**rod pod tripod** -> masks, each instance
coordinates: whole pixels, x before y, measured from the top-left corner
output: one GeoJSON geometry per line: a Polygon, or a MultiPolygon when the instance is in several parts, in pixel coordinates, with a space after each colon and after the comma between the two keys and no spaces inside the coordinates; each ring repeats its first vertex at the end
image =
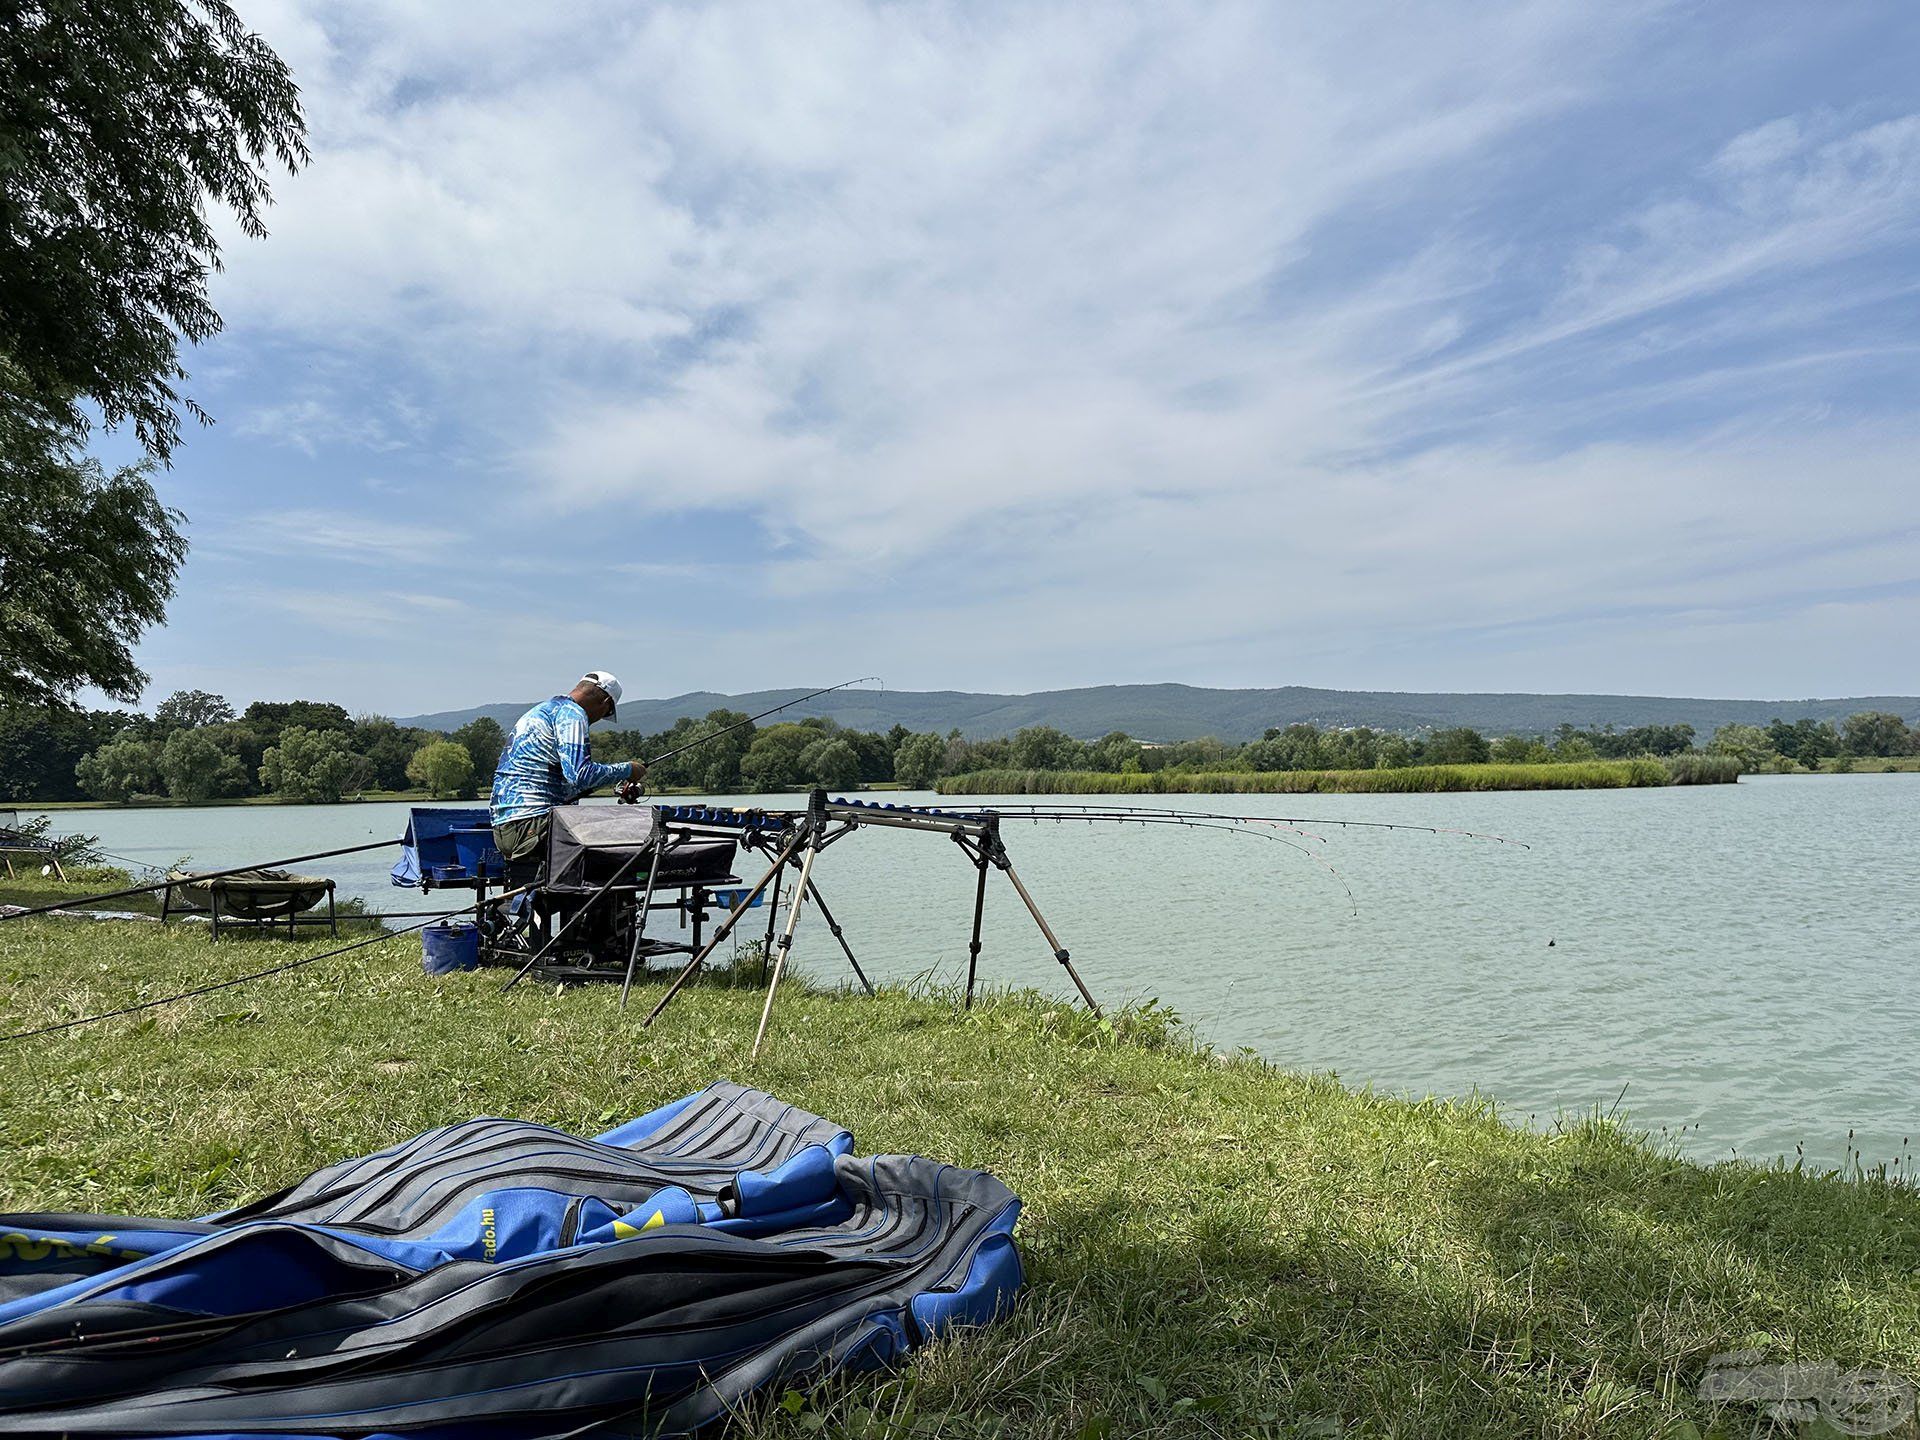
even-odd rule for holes
{"type": "Polygon", "coordinates": [[[705,945],[682,970],[642,1023],[650,1027],[771,885],[777,898],[786,869],[798,861],[800,873],[791,887],[787,920],[776,937],[777,899],[767,927],[771,959],[767,992],[751,1056],[756,1059],[764,1042],[777,989],[790,955],[802,907],[811,897],[869,995],[874,992],[813,880],[813,864],[821,851],[866,824],[946,833],[967,855],[977,870],[965,1004],[970,1009],[975,994],[988,870],[997,869],[1007,876],[1058,961],[1093,1015],[1103,1014],[1027,887],[1012,866],[1000,836],[999,817],[991,812],[965,816],[829,801],[824,790],[813,791],[806,809],[786,838],[768,869],[740,899],[705,945]]]}

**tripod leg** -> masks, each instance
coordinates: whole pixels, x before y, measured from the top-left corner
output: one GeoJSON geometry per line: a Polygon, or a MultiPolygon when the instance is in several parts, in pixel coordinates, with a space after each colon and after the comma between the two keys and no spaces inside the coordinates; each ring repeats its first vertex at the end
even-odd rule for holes
{"type": "Polygon", "coordinates": [[[982,948],[981,936],[988,869],[988,862],[984,854],[977,863],[977,881],[970,942],[965,1008],[970,1009],[974,998],[978,959],[982,948]]]}
{"type": "Polygon", "coordinates": [[[763,943],[760,981],[764,984],[768,977],[775,936],[781,896],[782,876],[776,875],[771,892],[765,937],[763,943]]]}
{"type": "Polygon", "coordinates": [[[728,936],[756,898],[785,866],[804,839],[804,835],[796,835],[779,855],[769,869],[731,912],[700,951],[688,963],[643,1022],[643,1027],[649,1027],[686,984],[690,981],[721,942],[728,936]]]}
{"type": "Polygon", "coordinates": [[[870,997],[876,994],[874,987],[862,969],[844,937],[843,928],[838,924],[827,906],[816,882],[810,882],[806,892],[816,905],[834,937],[841,947],[861,984],[870,997]]]}
{"type": "Polygon", "coordinates": [[[666,847],[663,835],[656,834],[646,887],[635,920],[635,933],[621,990],[620,1009],[625,1010],[646,928],[648,912],[654,892],[662,856],[666,847]]]}
{"type": "Polygon", "coordinates": [[[810,847],[802,863],[799,878],[793,890],[786,923],[778,942],[778,949],[750,1059],[757,1059],[763,1043],[775,997],[803,904],[810,887],[811,868],[819,850],[815,845],[810,847]]]}
{"type": "Polygon", "coordinates": [[[1100,1017],[1102,1012],[1072,964],[1067,950],[1060,943],[1016,872],[1003,856],[999,862],[1052,949],[1055,957],[1068,973],[1086,1004],[1096,1017],[1100,1017]]]}

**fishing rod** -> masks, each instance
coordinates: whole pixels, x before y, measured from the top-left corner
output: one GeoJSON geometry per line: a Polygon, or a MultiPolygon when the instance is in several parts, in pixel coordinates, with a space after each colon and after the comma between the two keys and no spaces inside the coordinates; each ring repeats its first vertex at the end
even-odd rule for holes
{"type": "MultiPolygon", "coordinates": [[[[150,893],[186,883],[179,880],[166,879],[152,884],[135,886],[91,896],[62,900],[1,915],[0,922],[23,919],[52,912],[150,893]]],[[[192,878],[196,881],[219,879],[251,871],[364,852],[401,844],[402,840],[397,838],[263,862],[256,862],[210,872],[196,872],[192,878]]]]}
{"type": "Polygon", "coordinates": [[[1152,815],[1175,817],[1187,816],[1252,824],[1273,824],[1288,827],[1315,825],[1402,830],[1440,835],[1450,835],[1528,848],[1528,843],[1492,833],[1400,822],[1371,822],[1322,816],[1313,817],[1237,815],[1216,812],[1183,810],[1169,807],[1141,807],[1113,804],[1108,805],[1015,803],[1010,805],[993,805],[994,810],[1009,817],[1022,818],[1036,814],[1049,819],[1058,812],[1061,819],[1081,818],[1087,815],[1118,818],[1152,815]]]}
{"type": "Polygon", "coordinates": [[[425,928],[437,919],[468,913],[535,888],[524,885],[518,889],[396,930],[388,931],[317,954],[288,961],[254,972],[194,987],[172,995],[70,1020],[0,1036],[0,1044],[61,1032],[105,1020],[142,1012],[248,983],[381,943],[425,928]]]}
{"type": "Polygon", "coordinates": [[[1103,822],[1171,825],[1191,829],[1215,830],[1242,837],[1279,843],[1300,853],[1324,868],[1345,893],[1354,915],[1360,914],[1357,898],[1343,874],[1319,853],[1308,846],[1269,831],[1247,828],[1234,817],[1213,817],[1202,811],[1134,816],[1103,814],[1002,814],[1002,819],[1038,824],[1050,820],[1057,824],[1084,821],[1090,824],[1103,822]]]}
{"type": "Polygon", "coordinates": [[[698,746],[743,728],[771,715],[818,697],[870,681],[877,681],[885,688],[879,677],[860,677],[818,690],[775,706],[696,739],[643,762],[649,768],[698,746]]]}

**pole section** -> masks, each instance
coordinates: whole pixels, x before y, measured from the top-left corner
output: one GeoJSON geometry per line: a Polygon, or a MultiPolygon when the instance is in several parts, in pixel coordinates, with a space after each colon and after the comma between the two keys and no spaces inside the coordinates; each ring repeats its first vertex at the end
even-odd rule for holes
{"type": "Polygon", "coordinates": [[[625,1010],[640,950],[643,943],[649,909],[657,878],[662,857],[666,848],[664,829],[656,829],[653,854],[645,890],[635,919],[635,933],[621,990],[621,1010],[625,1010]]]}
{"type": "Polygon", "coordinates": [[[972,920],[965,1004],[965,1008],[970,1010],[974,999],[978,959],[982,948],[981,936],[986,888],[989,865],[986,853],[983,849],[975,862],[977,871],[977,881],[972,920]]]}
{"type": "Polygon", "coordinates": [[[774,1000],[792,944],[793,935],[806,897],[809,891],[812,865],[819,852],[816,833],[802,862],[799,879],[794,889],[786,923],[778,943],[779,949],[775,959],[759,1024],[749,1060],[757,1060],[767,1029],[774,1000]]]}
{"type": "Polygon", "coordinates": [[[759,881],[747,892],[706,944],[683,969],[643,1022],[643,1028],[649,1027],[704,964],[708,957],[729,934],[753,902],[789,861],[806,837],[804,831],[796,834],[759,881]]]}
{"type": "Polygon", "coordinates": [[[836,921],[827,906],[816,882],[809,882],[806,893],[810,895],[846,956],[856,975],[870,997],[877,993],[859,964],[845,939],[843,929],[836,921]]]}
{"type": "Polygon", "coordinates": [[[1060,944],[1035,902],[1002,851],[998,858],[999,867],[1006,873],[1053,951],[1054,957],[1066,970],[1088,1007],[1097,1018],[1103,1013],[1072,964],[1067,949],[1060,944]]]}

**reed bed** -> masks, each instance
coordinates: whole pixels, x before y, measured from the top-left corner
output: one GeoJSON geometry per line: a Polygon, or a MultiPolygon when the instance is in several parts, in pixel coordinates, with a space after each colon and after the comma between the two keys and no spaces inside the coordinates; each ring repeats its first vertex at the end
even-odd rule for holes
{"type": "Polygon", "coordinates": [[[1669,773],[1669,784],[1684,785],[1736,783],[1742,770],[1738,758],[1726,755],[1689,753],[1666,757],[1663,762],[1669,773]]]}
{"type": "Polygon", "coordinates": [[[938,792],[949,795],[1025,794],[1313,793],[1413,793],[1659,787],[1677,783],[1730,782],[1738,778],[1737,762],[1722,776],[1717,767],[1689,770],[1687,779],[1679,779],[1667,763],[1655,758],[1531,764],[1478,764],[1419,766],[1394,769],[1315,771],[1236,771],[1123,773],[1002,769],[945,777],[938,782],[938,792]]]}

